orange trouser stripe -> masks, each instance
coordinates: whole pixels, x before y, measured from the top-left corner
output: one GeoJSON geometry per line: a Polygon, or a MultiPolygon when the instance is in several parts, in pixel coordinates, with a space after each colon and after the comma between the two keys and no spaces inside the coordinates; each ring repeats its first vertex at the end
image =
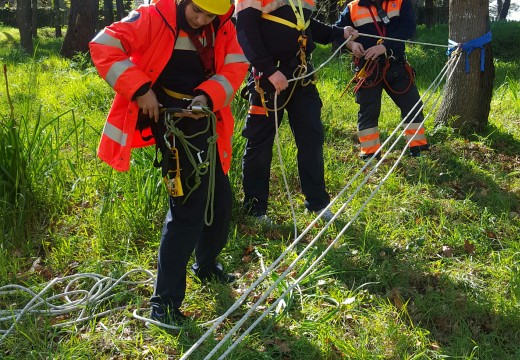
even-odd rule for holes
{"type": "Polygon", "coordinates": [[[377,139],[379,138],[379,132],[377,132],[375,133],[362,136],[359,136],[359,140],[361,143],[377,139]]]}
{"type": "Polygon", "coordinates": [[[377,152],[380,148],[381,147],[380,144],[377,144],[377,145],[365,147],[361,147],[361,148],[360,152],[363,154],[373,154],[377,152]]]}
{"type": "Polygon", "coordinates": [[[425,139],[418,139],[420,140],[413,139],[415,140],[411,141],[409,146],[411,147],[427,145],[427,140],[425,139]]]}
{"type": "Polygon", "coordinates": [[[425,131],[424,127],[422,127],[418,129],[412,129],[408,128],[405,132],[406,135],[410,135],[412,136],[417,133],[418,135],[422,135],[426,132],[425,131]]]}
{"type": "Polygon", "coordinates": [[[264,107],[255,105],[251,105],[249,109],[248,113],[254,115],[266,115],[267,113],[266,109],[264,107]]]}

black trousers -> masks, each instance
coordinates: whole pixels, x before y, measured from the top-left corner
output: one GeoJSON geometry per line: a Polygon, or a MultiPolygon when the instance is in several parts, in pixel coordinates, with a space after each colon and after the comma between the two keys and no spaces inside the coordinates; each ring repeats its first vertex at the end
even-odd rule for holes
{"type": "MultiPolygon", "coordinates": [[[[278,111],[278,120],[280,125],[285,110],[287,110],[289,123],[297,146],[297,158],[298,170],[302,191],[305,196],[305,206],[310,210],[317,211],[327,206],[330,201],[330,197],[325,188],[323,151],[324,135],[321,120],[321,113],[322,103],[315,85],[311,84],[303,87],[299,83],[285,108],[278,111]]],[[[268,204],[270,172],[276,128],[274,112],[269,112],[269,115],[248,113],[242,135],[247,139],[245,151],[242,159],[244,198],[244,206],[247,213],[256,216],[266,214],[268,204]]],[[[262,106],[259,95],[250,84],[250,104],[256,106],[262,106]]],[[[293,83],[289,83],[289,88],[281,93],[278,97],[277,102],[278,107],[284,104],[293,83]]],[[[267,95],[268,107],[274,108],[274,94],[267,95]]]]}
{"type": "MultiPolygon", "coordinates": [[[[390,87],[383,81],[372,87],[361,87],[356,93],[356,103],[359,104],[358,119],[358,131],[360,131],[378,126],[378,121],[381,109],[381,99],[383,88],[401,111],[401,118],[405,117],[419,100],[420,96],[414,82],[404,94],[396,94],[396,92],[401,92],[405,90],[413,80],[407,71],[403,62],[391,62],[390,67],[386,74],[386,80],[390,87]]],[[[407,118],[406,123],[410,122],[418,111],[419,113],[413,122],[418,123],[423,122],[424,118],[423,113],[417,110],[423,105],[420,103],[414,110],[411,115],[407,118]]],[[[367,83],[373,79],[368,78],[367,83]]],[[[384,65],[381,62],[380,67],[384,65]]]]}
{"type": "MultiPolygon", "coordinates": [[[[228,176],[223,172],[217,152],[216,163],[214,196],[214,217],[211,225],[207,226],[204,219],[208,192],[208,186],[209,174],[202,176],[200,186],[193,191],[185,203],[184,202],[189,186],[194,184],[193,177],[188,178],[194,167],[189,161],[185,150],[177,139],[175,145],[178,150],[181,172],[181,181],[185,196],[175,197],[169,196],[169,209],[164,222],[159,250],[157,274],[154,293],[150,302],[179,309],[185,297],[187,268],[191,254],[195,251],[196,261],[200,268],[214,269],[216,265],[216,259],[227,242],[231,218],[232,192],[228,176]]],[[[197,120],[185,118],[177,125],[187,136],[200,131],[206,127],[208,119],[204,118],[197,120]]],[[[163,162],[170,154],[164,139],[165,126],[163,120],[152,126],[152,130],[163,157],[163,162]]],[[[193,145],[202,151],[203,157],[207,153],[209,132],[189,140],[193,145]]],[[[193,158],[198,159],[195,152],[193,158]]]]}

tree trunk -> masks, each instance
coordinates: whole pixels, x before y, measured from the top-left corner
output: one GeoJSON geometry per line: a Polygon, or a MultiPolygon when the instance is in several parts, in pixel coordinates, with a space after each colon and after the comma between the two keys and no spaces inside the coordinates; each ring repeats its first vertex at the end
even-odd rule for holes
{"type": "Polygon", "coordinates": [[[125,15],[124,6],[123,0],[116,0],[116,12],[117,20],[121,20],[125,15]]]}
{"type": "Polygon", "coordinates": [[[98,0],[71,0],[71,4],[69,18],[68,27],[60,53],[63,57],[71,58],[78,53],[87,53],[89,49],[88,45],[90,41],[94,37],[96,29],[98,12],[98,0]]]}
{"type": "MultiPolygon", "coordinates": [[[[470,71],[466,73],[465,57],[467,53],[461,53],[462,57],[452,75],[447,80],[443,100],[435,121],[436,125],[449,125],[463,132],[481,132],[488,123],[494,76],[493,58],[491,44],[484,45],[485,56],[484,71],[481,71],[481,49],[475,49],[469,56],[470,71]]],[[[488,0],[470,0],[466,1],[450,0],[449,25],[449,38],[460,43],[465,43],[482,36],[489,31],[489,17],[488,0]]]]}
{"type": "Polygon", "coordinates": [[[432,0],[425,0],[425,25],[429,28],[431,28],[433,26],[434,20],[434,1],[432,0]]]}
{"type": "Polygon", "coordinates": [[[37,38],[38,20],[38,1],[36,0],[32,0],[31,3],[31,8],[32,6],[31,13],[32,33],[33,38],[37,38]]]}
{"type": "Polygon", "coordinates": [[[104,17],[103,22],[103,26],[108,26],[114,22],[114,16],[113,9],[114,11],[113,1],[111,0],[103,0],[103,13],[104,17]]]}
{"type": "Polygon", "coordinates": [[[60,5],[60,0],[53,0],[53,8],[54,12],[53,17],[54,15],[55,30],[55,34],[56,38],[61,38],[62,36],[61,26],[62,20],[61,22],[60,5]]]}
{"type": "Polygon", "coordinates": [[[500,13],[503,5],[503,1],[501,0],[497,0],[496,11],[496,17],[495,15],[494,20],[498,20],[499,18],[500,13]]]}
{"type": "Polygon", "coordinates": [[[17,0],[16,16],[16,20],[20,35],[20,44],[22,48],[26,53],[31,54],[33,53],[32,24],[31,26],[31,0],[17,0]]]}
{"type": "Polygon", "coordinates": [[[506,20],[509,10],[511,3],[511,1],[509,0],[504,0],[502,5],[498,13],[498,19],[501,20],[506,20]]]}

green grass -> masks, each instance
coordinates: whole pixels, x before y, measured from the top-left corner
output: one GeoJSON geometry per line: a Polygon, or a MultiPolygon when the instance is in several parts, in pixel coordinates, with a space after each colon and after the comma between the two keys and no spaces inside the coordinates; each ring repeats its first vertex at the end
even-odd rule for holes
{"type": "MultiPolygon", "coordinates": [[[[508,52],[518,40],[518,23],[493,24],[496,77],[488,127],[484,133],[463,137],[449,128],[433,128],[433,118],[426,120],[427,136],[433,147],[430,155],[420,159],[405,158],[376,195],[311,274],[284,298],[284,304],[262,321],[231,354],[229,359],[520,359],[520,266],[518,261],[520,250],[520,107],[520,62],[508,52]]],[[[68,61],[57,56],[60,42],[43,29],[33,58],[22,55],[17,46],[17,30],[0,27],[0,62],[7,65],[10,93],[15,112],[11,116],[3,80],[0,90],[0,191],[2,230],[0,237],[0,285],[19,284],[40,292],[49,280],[80,273],[96,273],[117,278],[132,268],[155,269],[161,227],[167,204],[159,172],[152,165],[155,152],[151,148],[134,151],[132,167],[128,173],[117,173],[96,158],[96,148],[113,93],[94,71],[87,56],[68,61]]],[[[55,316],[33,315],[24,317],[13,333],[0,344],[0,357],[7,359],[72,358],[118,359],[122,358],[157,359],[178,358],[199,339],[206,330],[191,323],[179,333],[146,327],[131,316],[132,310],[145,307],[154,287],[149,283],[134,287],[118,286],[115,297],[100,304],[92,313],[128,305],[127,309],[74,326],[55,328],[51,325],[69,320],[71,315],[55,316]]],[[[221,315],[262,272],[262,265],[269,266],[294,239],[292,218],[278,160],[274,157],[269,214],[281,226],[268,230],[256,226],[241,213],[240,157],[246,144],[240,133],[248,104],[237,98],[232,106],[237,120],[231,178],[235,198],[229,243],[221,255],[226,267],[242,275],[236,286],[202,285],[189,276],[184,312],[204,322],[221,315]]],[[[319,75],[319,87],[324,106],[326,181],[329,192],[334,197],[364,164],[357,157],[356,125],[357,107],[350,94],[339,97],[350,77],[348,57],[333,60],[319,75]]],[[[266,307],[273,303],[337,236],[398,157],[395,149],[342,215],[268,297],[266,307]]],[[[312,220],[305,212],[296,169],[296,148],[286,123],[280,130],[283,158],[300,233],[312,220]]],[[[447,59],[443,49],[409,46],[409,60],[416,69],[421,93],[430,84],[447,59]]],[[[191,356],[202,359],[277,278],[274,274],[191,356]]],[[[398,123],[399,112],[385,95],[379,128],[385,138],[398,123]]],[[[0,295],[0,310],[22,308],[32,296],[19,293],[0,295]]],[[[419,29],[418,41],[446,44],[447,28],[419,29]]],[[[321,229],[314,226],[276,272],[279,276],[321,229]]],[[[328,47],[317,48],[314,63],[319,64],[331,54],[328,47]]],[[[248,326],[264,311],[257,310],[244,326],[248,326]]],[[[55,286],[51,292],[64,291],[64,286],[55,286]]],[[[0,331],[10,323],[0,321],[0,331]]],[[[341,198],[346,201],[352,189],[341,198]]],[[[90,286],[85,279],[79,285],[90,286]]]]}

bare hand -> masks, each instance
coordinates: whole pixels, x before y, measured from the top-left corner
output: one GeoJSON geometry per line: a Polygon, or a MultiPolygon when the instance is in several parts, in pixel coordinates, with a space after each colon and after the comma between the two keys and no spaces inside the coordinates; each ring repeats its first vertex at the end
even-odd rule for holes
{"type": "Polygon", "coordinates": [[[360,58],[364,56],[365,55],[365,51],[364,48],[361,43],[355,42],[349,42],[348,41],[347,46],[352,52],[355,57],[360,58]]]}
{"type": "Polygon", "coordinates": [[[358,31],[354,28],[350,26],[346,26],[344,29],[344,38],[347,39],[350,37],[352,38],[349,40],[354,40],[359,37],[359,35],[358,31]]]}
{"type": "Polygon", "coordinates": [[[374,46],[373,46],[367,50],[366,51],[364,55],[365,59],[370,60],[374,60],[378,58],[378,57],[386,52],[386,48],[383,44],[379,44],[374,46]]]}
{"type": "Polygon", "coordinates": [[[159,103],[155,94],[151,88],[146,94],[137,97],[136,100],[137,104],[142,111],[144,115],[148,115],[151,119],[152,117],[156,123],[159,119],[159,109],[163,105],[159,103]]]}
{"type": "Polygon", "coordinates": [[[288,81],[284,74],[279,71],[277,71],[274,73],[268,78],[275,88],[277,94],[279,95],[281,91],[285,90],[288,86],[288,81]]]}

